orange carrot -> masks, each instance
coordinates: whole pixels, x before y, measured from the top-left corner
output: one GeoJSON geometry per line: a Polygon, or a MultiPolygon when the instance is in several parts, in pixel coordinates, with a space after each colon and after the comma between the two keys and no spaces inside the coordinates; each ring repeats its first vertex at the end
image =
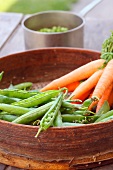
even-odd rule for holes
{"type": "Polygon", "coordinates": [[[108,100],[108,99],[111,93],[113,85],[111,84],[105,91],[98,103],[97,105],[96,112],[97,113],[100,109],[106,100],[107,102],[108,100]]]}
{"type": "Polygon", "coordinates": [[[108,104],[109,102],[110,108],[113,104],[113,88],[108,99],[108,104]]]}
{"type": "Polygon", "coordinates": [[[66,86],[66,87],[68,90],[68,92],[72,92],[79,86],[80,82],[79,81],[75,81],[77,82],[74,82],[66,86]]]}
{"type": "Polygon", "coordinates": [[[111,60],[110,60],[104,70],[102,75],[99,80],[95,88],[92,96],[94,96],[95,98],[95,96],[99,98],[100,99],[105,91],[113,82],[113,59],[111,60]]]}
{"type": "MultiPolygon", "coordinates": [[[[92,95],[92,98],[97,97],[99,100],[101,98],[105,91],[113,82],[113,59],[109,61],[104,70],[102,75],[99,80],[96,86],[92,95]]],[[[94,102],[90,105],[89,109],[90,111],[93,107],[95,105],[99,102],[97,101],[95,102],[94,102]]]]}
{"type": "Polygon", "coordinates": [[[89,77],[95,72],[104,64],[105,60],[103,59],[97,59],[99,60],[95,60],[88,63],[80,67],[65,75],[59,78],[54,80],[41,89],[40,91],[44,91],[49,90],[60,88],[67,86],[67,85],[76,81],[80,81],[88,78],[89,77]]]}
{"type": "Polygon", "coordinates": [[[84,100],[88,98],[91,93],[92,90],[90,90],[88,91],[82,95],[79,99],[83,102],[84,100]]]}
{"type": "Polygon", "coordinates": [[[69,97],[69,98],[74,99],[80,99],[81,97],[82,96],[89,91],[94,88],[99,80],[99,79],[101,76],[103,72],[103,69],[96,71],[93,75],[79,85],[73,92],[69,97]]]}

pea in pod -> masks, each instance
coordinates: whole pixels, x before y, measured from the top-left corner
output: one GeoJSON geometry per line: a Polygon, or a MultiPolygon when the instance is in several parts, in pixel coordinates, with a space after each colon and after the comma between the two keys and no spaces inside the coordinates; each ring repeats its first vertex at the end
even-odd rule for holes
{"type": "Polygon", "coordinates": [[[57,116],[57,114],[59,111],[62,103],[63,97],[63,93],[61,92],[57,99],[54,101],[54,103],[46,113],[43,117],[40,122],[40,126],[36,135],[35,136],[35,137],[39,137],[38,136],[40,132],[45,130],[49,128],[51,125],[52,127],[53,121],[54,121],[56,116],[57,116]]]}

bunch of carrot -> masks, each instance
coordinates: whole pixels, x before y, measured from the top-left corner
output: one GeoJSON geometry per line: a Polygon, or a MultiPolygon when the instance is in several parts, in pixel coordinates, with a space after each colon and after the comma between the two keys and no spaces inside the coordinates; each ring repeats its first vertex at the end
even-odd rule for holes
{"type": "Polygon", "coordinates": [[[54,80],[41,89],[42,92],[47,90],[54,89],[58,89],[66,86],[69,92],[71,91],[71,96],[70,94],[69,99],[79,99],[83,101],[88,98],[92,98],[92,99],[96,98],[96,101],[93,101],[89,108],[89,110],[91,110],[95,107],[96,108],[96,112],[98,112],[101,107],[106,100],[108,101],[110,106],[113,104],[113,47],[113,32],[110,37],[103,43],[103,47],[100,59],[95,60],[88,63],[82,66],[63,76],[59,78],[54,80]]]}

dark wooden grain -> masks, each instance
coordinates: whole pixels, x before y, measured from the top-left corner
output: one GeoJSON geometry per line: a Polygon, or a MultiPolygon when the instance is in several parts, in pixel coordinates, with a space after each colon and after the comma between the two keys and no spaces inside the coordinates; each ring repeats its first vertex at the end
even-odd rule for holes
{"type": "MultiPolygon", "coordinates": [[[[19,125],[2,121],[0,121],[0,159],[2,163],[3,163],[21,168],[30,169],[37,169],[42,170],[46,165],[50,169],[54,167],[59,170],[78,169],[83,169],[90,168],[105,164],[110,161],[113,157],[113,123],[103,123],[78,127],[60,128],[51,128],[46,131],[41,133],[38,138],[34,138],[35,135],[38,129],[38,127],[19,125]]],[[[4,70],[5,72],[3,80],[1,83],[1,87],[6,87],[12,82],[13,84],[18,83],[25,81],[31,81],[35,83],[39,83],[41,82],[46,83],[46,81],[50,81],[73,70],[81,65],[93,60],[99,58],[100,54],[101,53],[88,50],[68,48],[52,48],[48,49],[43,49],[14,54],[4,57],[0,59],[0,71],[4,70]]]]}

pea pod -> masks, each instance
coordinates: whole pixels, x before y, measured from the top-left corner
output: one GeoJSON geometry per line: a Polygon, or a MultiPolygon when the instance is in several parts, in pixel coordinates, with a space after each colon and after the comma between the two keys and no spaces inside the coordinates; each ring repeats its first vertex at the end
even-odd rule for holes
{"type": "Polygon", "coordinates": [[[32,82],[22,82],[24,83],[20,83],[15,85],[11,84],[9,88],[10,89],[15,89],[26,90],[31,88],[33,84],[32,82]]]}
{"type": "Polygon", "coordinates": [[[99,121],[100,122],[106,122],[112,120],[113,120],[113,115],[108,117],[107,117],[99,121]]]}
{"type": "Polygon", "coordinates": [[[63,93],[61,93],[58,97],[54,102],[54,103],[46,113],[43,117],[40,122],[40,126],[36,135],[35,136],[35,137],[39,137],[38,136],[40,132],[45,130],[49,128],[51,125],[52,127],[53,121],[54,121],[56,116],[60,109],[62,103],[63,97],[63,93]]]}
{"type": "Polygon", "coordinates": [[[80,104],[73,104],[67,101],[63,100],[62,105],[62,107],[75,109],[76,110],[80,109],[82,105],[80,104]]]}
{"type": "Polygon", "coordinates": [[[63,114],[62,117],[62,121],[65,122],[81,122],[84,118],[85,120],[85,117],[81,115],[77,115],[69,114],[63,114]]]}
{"type": "Polygon", "coordinates": [[[13,105],[25,107],[33,107],[38,105],[41,104],[48,102],[51,98],[55,97],[62,91],[60,90],[50,90],[40,93],[38,93],[38,94],[28,98],[20,101],[18,102],[13,103],[13,105]]]}
{"type": "Polygon", "coordinates": [[[0,103],[0,110],[4,111],[5,112],[0,112],[0,116],[2,114],[3,115],[4,114],[8,114],[21,115],[26,113],[30,111],[31,109],[18,106],[12,106],[14,105],[0,103]],[[7,112],[9,113],[6,113],[7,112]]]}
{"type": "Polygon", "coordinates": [[[92,123],[99,117],[97,115],[91,116],[75,115],[73,114],[63,114],[62,117],[62,121],[65,122],[71,122],[82,123],[86,123],[84,124],[88,123],[92,123]]]}
{"type": "Polygon", "coordinates": [[[13,121],[13,123],[22,124],[29,124],[31,122],[36,120],[44,115],[49,109],[52,105],[53,104],[53,100],[52,102],[50,102],[37,108],[30,111],[19,117],[13,121]]]}
{"type": "Polygon", "coordinates": [[[0,115],[0,119],[3,120],[10,122],[14,121],[17,117],[18,116],[12,115],[0,115]]]}
{"type": "Polygon", "coordinates": [[[0,103],[11,104],[11,103],[19,101],[21,99],[9,97],[8,96],[0,95],[0,103]]]}
{"type": "Polygon", "coordinates": [[[101,108],[100,109],[96,114],[100,116],[106,113],[110,110],[110,107],[108,101],[105,101],[101,108]]]}
{"type": "Polygon", "coordinates": [[[63,122],[62,124],[62,128],[63,127],[76,126],[82,126],[86,124],[76,123],[63,122]]]}
{"type": "Polygon", "coordinates": [[[30,92],[25,90],[13,89],[0,89],[0,94],[3,95],[10,97],[24,99],[28,98],[37,94],[37,92],[30,92]]]}
{"type": "Polygon", "coordinates": [[[60,110],[55,118],[54,123],[53,121],[53,126],[57,127],[61,127],[62,125],[62,118],[60,110]]]}
{"type": "Polygon", "coordinates": [[[111,110],[101,115],[95,122],[96,123],[100,122],[101,121],[106,118],[111,117],[109,116],[113,116],[113,110],[111,110]]]}

